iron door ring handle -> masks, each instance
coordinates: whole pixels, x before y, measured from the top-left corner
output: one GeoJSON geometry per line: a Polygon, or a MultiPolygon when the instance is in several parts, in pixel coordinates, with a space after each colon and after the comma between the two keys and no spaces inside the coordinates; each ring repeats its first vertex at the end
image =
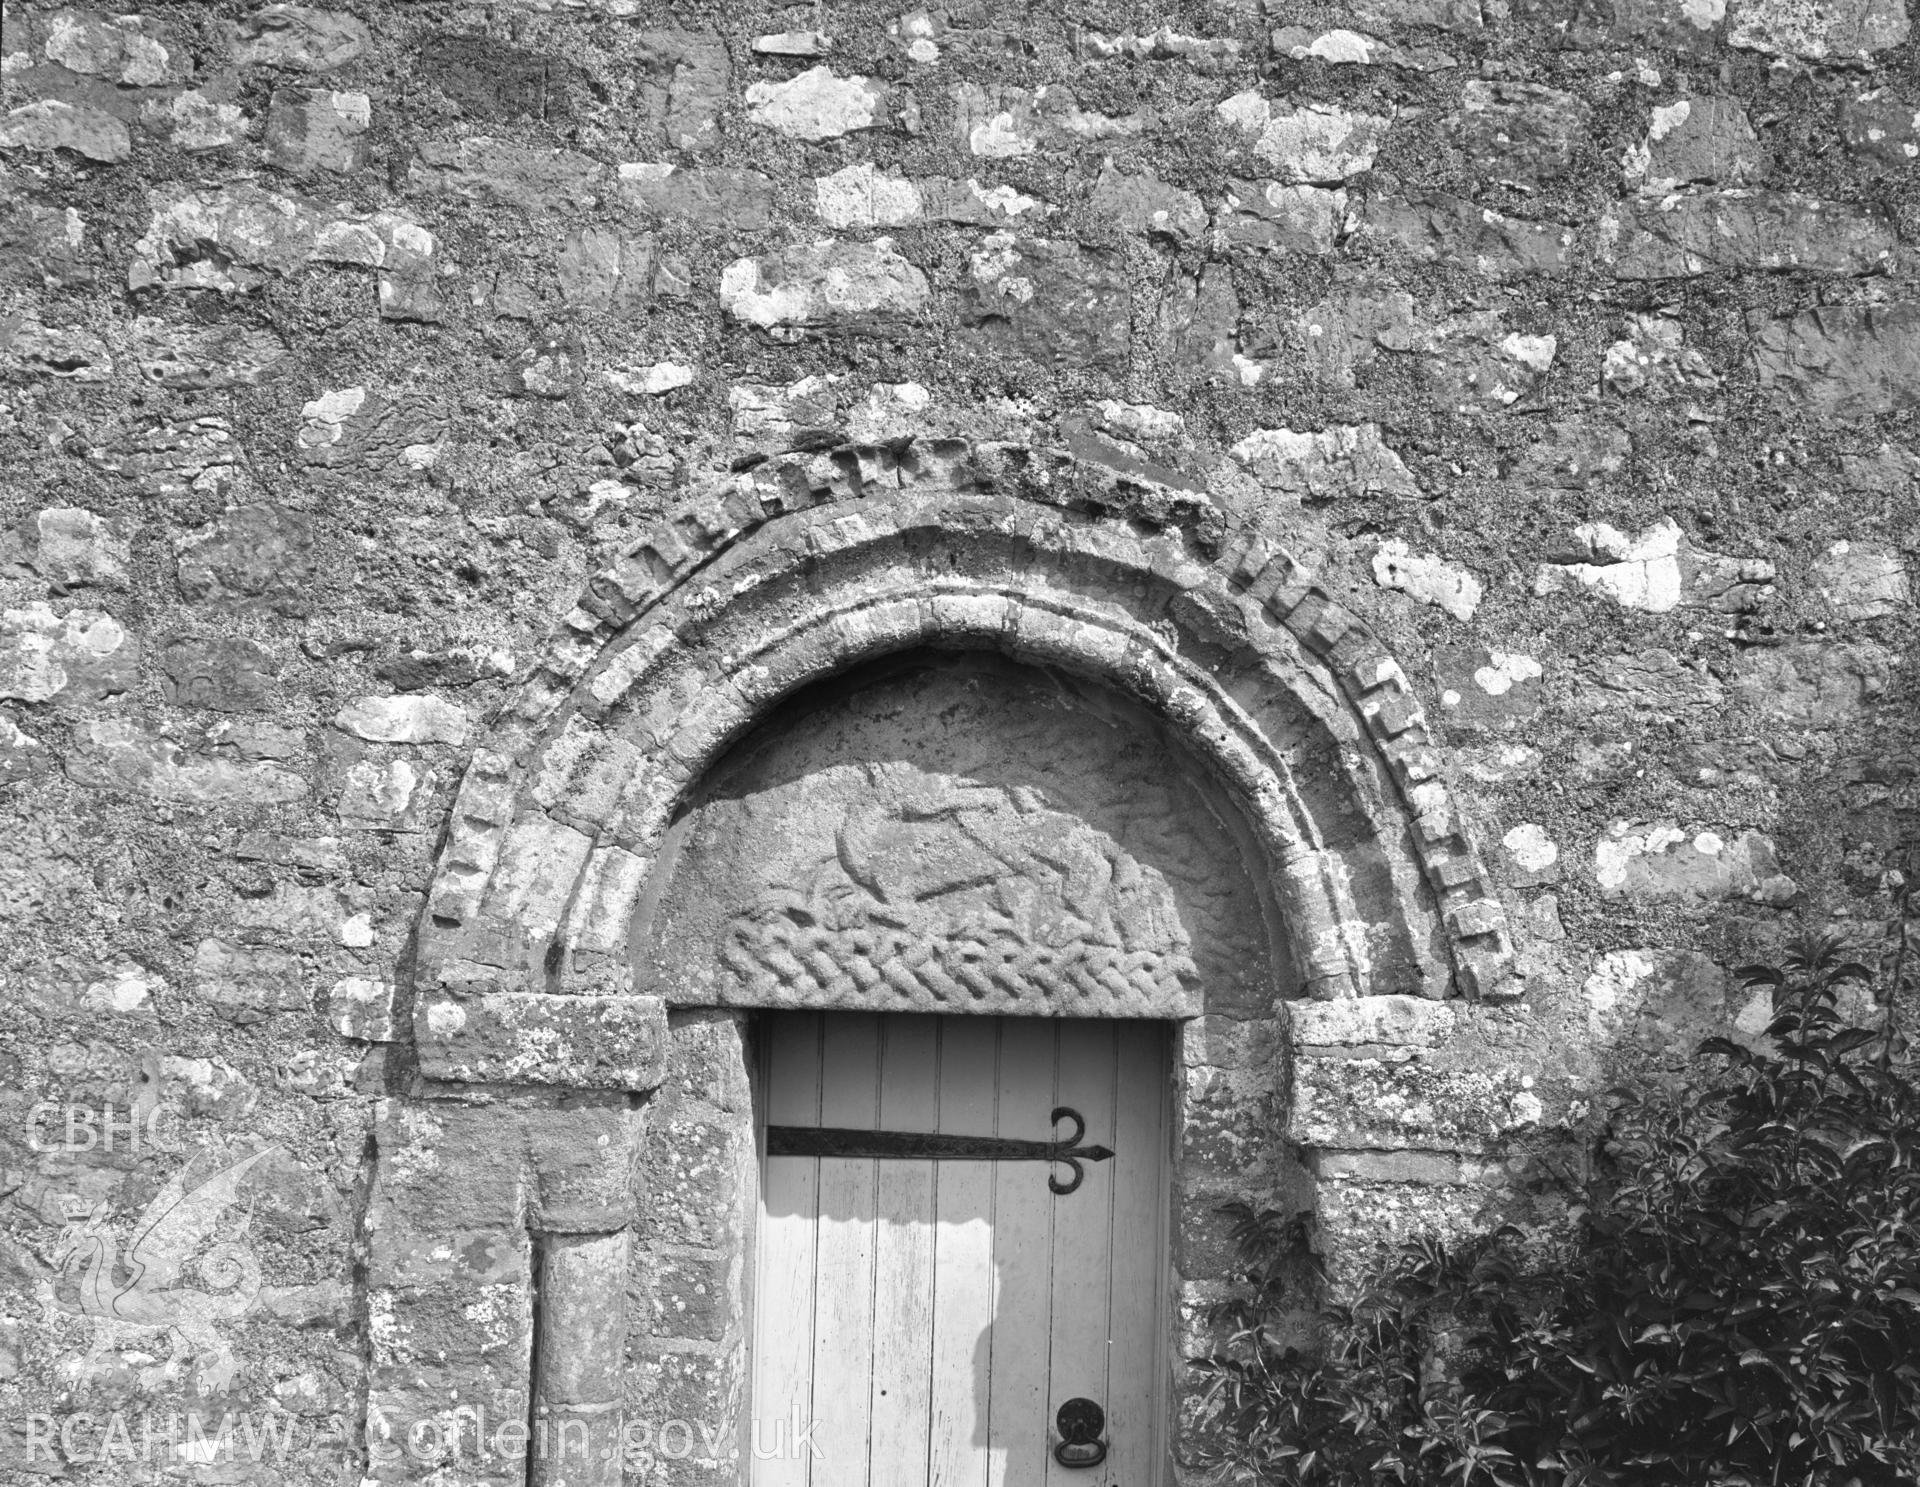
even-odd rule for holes
{"type": "Polygon", "coordinates": [[[1077,1396],[1062,1405],[1056,1415],[1056,1424],[1062,1438],[1053,1449],[1054,1458],[1062,1467],[1078,1469],[1097,1466],[1105,1460],[1108,1447],[1102,1436],[1106,1423],[1104,1411],[1096,1402],[1077,1396]]]}
{"type": "Polygon", "coordinates": [[[1063,1441],[1056,1445],[1053,1453],[1057,1462],[1064,1468],[1088,1468],[1100,1465],[1105,1460],[1108,1448],[1105,1440],[1088,1443],[1075,1443],[1063,1441]]]}

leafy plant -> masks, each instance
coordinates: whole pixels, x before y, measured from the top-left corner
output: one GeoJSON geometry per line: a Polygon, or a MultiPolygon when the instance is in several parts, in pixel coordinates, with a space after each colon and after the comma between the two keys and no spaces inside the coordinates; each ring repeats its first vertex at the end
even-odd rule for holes
{"type": "Polygon", "coordinates": [[[1217,1413],[1216,1463],[1285,1487],[1696,1487],[1888,1487],[1920,1481],[1920,1082],[1891,1005],[1907,973],[1903,956],[1882,988],[1886,1020],[1875,1030],[1853,1026],[1837,1011],[1841,992],[1875,979],[1824,936],[1796,942],[1779,968],[1743,967],[1741,979],[1774,994],[1765,1052],[1721,1038],[1703,1043],[1693,1084],[1677,1093],[1614,1091],[1602,1157],[1563,1234],[1549,1238],[1508,1228],[1452,1248],[1427,1238],[1407,1244],[1345,1302],[1325,1310],[1319,1348],[1300,1348],[1285,1328],[1302,1303],[1304,1219],[1235,1209],[1252,1297],[1222,1312],[1231,1340],[1200,1367],[1217,1413]]]}

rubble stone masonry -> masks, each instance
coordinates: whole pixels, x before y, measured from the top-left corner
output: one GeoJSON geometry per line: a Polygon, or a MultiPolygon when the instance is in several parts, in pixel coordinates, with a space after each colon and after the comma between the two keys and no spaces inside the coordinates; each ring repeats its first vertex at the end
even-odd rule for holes
{"type": "MultiPolygon", "coordinates": [[[[400,0],[158,0],[132,12],[4,0],[0,111],[0,1482],[587,1485],[740,1482],[756,1192],[752,1087],[754,1008],[800,1000],[775,970],[730,992],[634,946],[676,862],[675,824],[730,746],[796,691],[890,654],[978,650],[1084,679],[1162,726],[1258,866],[1232,932],[1273,951],[1262,992],[1209,993],[1175,971],[1226,959],[1191,914],[1094,1011],[1180,1018],[1174,1358],[1206,1346],[1205,1310],[1232,1286],[1223,1198],[1313,1205],[1337,1282],[1395,1235],[1555,1213],[1550,1169],[1609,1084],[1670,1076],[1707,1033],[1758,1034],[1769,1016],[1729,975],[1811,921],[1879,956],[1904,846],[1920,839],[1920,54],[1903,0],[956,0],[952,5],[400,0]],[[527,1443],[550,1420],[592,1433],[583,1465],[527,1443]],[[241,1447],[265,1421],[291,1444],[241,1447]]],[[[951,1011],[937,966],[883,1010],[951,1011]]],[[[867,995],[861,962],[815,975],[843,1008],[867,995]]]]}

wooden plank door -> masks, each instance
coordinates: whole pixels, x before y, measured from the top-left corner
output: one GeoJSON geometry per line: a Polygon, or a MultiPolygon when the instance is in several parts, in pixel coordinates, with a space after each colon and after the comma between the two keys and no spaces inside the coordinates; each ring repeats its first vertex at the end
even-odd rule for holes
{"type": "Polygon", "coordinates": [[[760,1023],[760,1124],[1049,1141],[1071,1132],[1049,1118],[1063,1104],[1086,1120],[1082,1144],[1110,1147],[1112,1159],[1085,1163],[1079,1188],[1056,1196],[1047,1178],[1069,1179],[1066,1166],[1028,1159],[767,1156],[762,1136],[762,1208],[756,1253],[749,1481],[756,1487],[1165,1487],[1167,1448],[1167,1163],[1170,1140],[1170,1037],[1163,1023],[902,1015],[773,1013],[760,1023]],[[1099,1467],[1066,1469],[1054,1460],[1056,1410],[1077,1395],[1106,1410],[1109,1456],[1099,1467]]]}

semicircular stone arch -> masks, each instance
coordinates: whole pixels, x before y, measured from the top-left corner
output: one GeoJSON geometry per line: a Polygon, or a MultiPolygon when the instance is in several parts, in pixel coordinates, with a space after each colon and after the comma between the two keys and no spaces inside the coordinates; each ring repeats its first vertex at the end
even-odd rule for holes
{"type": "MultiPolygon", "coordinates": [[[[459,1044],[476,994],[552,1000],[596,1024],[621,1021],[635,995],[627,937],[672,816],[705,773],[769,709],[808,685],[884,655],[917,649],[978,649],[1088,677],[1157,713],[1238,804],[1259,844],[1292,957],[1290,996],[1336,998],[1385,993],[1503,998],[1518,990],[1502,911],[1434,767],[1424,720],[1402,670],[1359,619],[1334,601],[1291,556],[1256,532],[1236,529],[1202,496],[1034,455],[949,444],[900,452],[865,448],[768,462],[687,503],[592,581],[564,631],[474,756],[436,866],[416,960],[415,1030],[421,1046],[459,1044]]],[[[548,1080],[526,1059],[517,1069],[479,1066],[441,1048],[426,1070],[442,1077],[548,1080]]],[[[618,1088],[638,1081],[618,1052],[565,1080],[618,1088]]]]}

